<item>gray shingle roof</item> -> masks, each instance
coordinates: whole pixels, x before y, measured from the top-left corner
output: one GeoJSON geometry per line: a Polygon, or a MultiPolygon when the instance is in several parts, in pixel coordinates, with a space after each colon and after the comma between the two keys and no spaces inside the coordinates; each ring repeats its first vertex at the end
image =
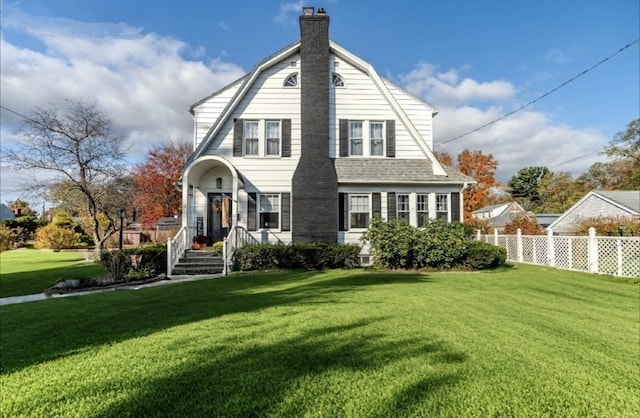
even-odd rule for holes
{"type": "Polygon", "coordinates": [[[15,218],[15,216],[13,212],[8,206],[3,203],[0,203],[0,220],[11,219],[15,218]]]}
{"type": "Polygon", "coordinates": [[[425,159],[396,159],[337,158],[333,160],[339,183],[465,183],[476,183],[472,178],[445,167],[448,176],[438,176],[433,173],[433,167],[430,161],[425,159]]]}
{"type": "Polygon", "coordinates": [[[598,190],[593,192],[603,196],[617,203],[638,213],[640,213],[640,191],[629,191],[617,190],[613,191],[607,190],[598,190]]]}

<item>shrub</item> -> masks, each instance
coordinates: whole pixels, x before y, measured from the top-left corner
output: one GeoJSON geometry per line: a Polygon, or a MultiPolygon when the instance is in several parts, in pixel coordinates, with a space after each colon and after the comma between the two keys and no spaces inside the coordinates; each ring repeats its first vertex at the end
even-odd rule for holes
{"type": "Polygon", "coordinates": [[[595,227],[597,235],[608,236],[616,236],[620,235],[620,226],[624,225],[625,229],[624,234],[628,236],[640,236],[640,218],[610,216],[598,216],[600,217],[582,218],[577,221],[574,227],[574,233],[577,235],[588,235],[588,231],[590,227],[595,227]]]}
{"type": "Polygon", "coordinates": [[[510,222],[506,223],[504,229],[504,233],[510,235],[514,235],[517,233],[517,229],[520,229],[523,235],[544,235],[545,231],[543,227],[537,223],[535,216],[531,212],[526,214],[520,214],[512,218],[510,222]]]}
{"type": "MultiPolygon", "coordinates": [[[[370,244],[374,258],[374,265],[379,268],[402,269],[412,268],[413,269],[427,268],[444,269],[458,267],[464,267],[473,261],[468,261],[468,254],[473,250],[469,249],[475,245],[470,228],[460,223],[448,223],[437,220],[431,220],[420,228],[416,228],[409,225],[403,220],[384,221],[375,219],[363,239],[370,244]]],[[[475,262],[475,251],[473,265],[482,265],[481,261],[475,262]]],[[[493,255],[493,258],[489,257],[492,264],[497,255],[493,255]]]]}
{"type": "Polygon", "coordinates": [[[214,242],[212,246],[212,251],[214,255],[221,255],[223,250],[223,245],[224,245],[222,241],[216,241],[218,242],[214,242]]]}
{"type": "Polygon", "coordinates": [[[15,236],[13,231],[9,228],[4,225],[0,225],[0,252],[9,250],[13,247],[15,240],[15,236]]]}
{"type": "Polygon", "coordinates": [[[472,241],[468,243],[466,257],[464,263],[466,267],[477,270],[493,268],[497,267],[505,263],[507,255],[505,248],[496,246],[491,244],[480,241],[472,241]]]}
{"type": "Polygon", "coordinates": [[[311,269],[334,268],[352,268],[359,265],[360,246],[353,244],[333,244],[306,243],[289,245],[273,244],[252,244],[246,245],[235,251],[236,268],[244,271],[277,268],[300,268],[311,269]]]}
{"type": "Polygon", "coordinates": [[[114,281],[124,281],[151,278],[161,273],[166,273],[167,261],[167,254],[166,247],[139,247],[141,248],[126,249],[111,251],[102,251],[100,261],[114,281]],[[141,264],[136,268],[132,265],[131,256],[136,255],[141,257],[141,264]]]}
{"type": "Polygon", "coordinates": [[[72,230],[60,226],[52,223],[38,229],[36,233],[36,239],[35,244],[36,248],[48,248],[57,251],[68,248],[72,248],[80,241],[80,235],[72,230]]]}

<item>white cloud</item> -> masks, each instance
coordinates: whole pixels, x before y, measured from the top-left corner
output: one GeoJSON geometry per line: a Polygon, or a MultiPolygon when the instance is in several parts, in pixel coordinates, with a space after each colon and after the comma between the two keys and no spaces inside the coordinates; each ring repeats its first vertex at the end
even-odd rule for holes
{"type": "MultiPolygon", "coordinates": [[[[242,76],[246,72],[237,65],[219,58],[211,59],[207,62],[184,57],[192,54],[187,45],[177,40],[155,34],[141,34],[138,30],[121,25],[101,25],[82,24],[83,31],[79,31],[77,26],[72,30],[66,30],[68,25],[52,26],[46,21],[32,22],[38,28],[30,33],[46,47],[41,52],[16,45],[4,39],[0,39],[0,63],[1,67],[0,84],[2,105],[23,114],[27,113],[35,107],[64,106],[64,99],[69,98],[97,104],[114,121],[114,127],[128,136],[132,161],[141,159],[152,146],[170,140],[190,140],[192,136],[192,119],[188,112],[188,106],[242,76]],[[96,33],[107,35],[97,37],[96,33]]],[[[15,130],[20,119],[2,110],[3,143],[7,140],[5,133],[15,130]]],[[[2,199],[7,199],[5,186],[14,175],[3,170],[2,199]]],[[[204,57],[204,50],[199,53],[204,57]]]]}
{"type": "Polygon", "coordinates": [[[437,108],[439,113],[434,120],[434,142],[436,148],[448,151],[454,158],[464,149],[479,150],[486,154],[492,154],[498,162],[497,178],[505,182],[520,169],[529,166],[546,166],[555,171],[567,171],[576,176],[586,171],[592,163],[604,160],[597,152],[588,157],[565,163],[573,158],[602,149],[609,141],[602,133],[592,129],[578,129],[554,123],[552,117],[534,108],[527,108],[478,131],[447,143],[439,147],[437,145],[492,122],[519,106],[515,101],[516,89],[512,84],[505,81],[482,82],[467,78],[461,78],[458,70],[452,69],[445,72],[438,72],[437,67],[427,63],[419,63],[412,71],[397,77],[401,85],[437,108]]]}
{"type": "Polygon", "coordinates": [[[469,78],[461,78],[457,69],[451,69],[446,72],[438,72],[436,66],[426,63],[419,63],[414,70],[406,74],[402,74],[398,78],[401,84],[411,92],[426,99],[429,103],[437,103],[444,105],[465,104],[475,102],[490,102],[495,101],[502,102],[513,99],[515,93],[515,88],[511,83],[501,80],[486,82],[478,82],[469,78]]]}
{"type": "Polygon", "coordinates": [[[569,57],[562,51],[560,49],[554,48],[547,52],[548,53],[544,56],[546,60],[556,64],[562,64],[568,61],[569,61],[569,57]]]}
{"type": "Polygon", "coordinates": [[[274,21],[278,24],[284,26],[288,26],[295,23],[295,18],[302,12],[303,4],[302,0],[298,0],[300,1],[285,3],[280,5],[280,9],[278,15],[274,16],[274,21]]]}

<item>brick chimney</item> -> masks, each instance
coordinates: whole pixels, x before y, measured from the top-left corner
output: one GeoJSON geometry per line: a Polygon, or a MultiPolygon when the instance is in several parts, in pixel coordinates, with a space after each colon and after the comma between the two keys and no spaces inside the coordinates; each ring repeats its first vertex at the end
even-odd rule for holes
{"type": "Polygon", "coordinates": [[[301,90],[301,156],[292,180],[292,238],[294,242],[315,242],[332,243],[337,241],[337,211],[338,188],[336,172],[329,155],[329,90],[330,86],[329,39],[329,17],[322,8],[314,15],[313,8],[305,7],[299,19],[301,34],[301,46],[300,50],[301,62],[300,80],[301,90]]]}

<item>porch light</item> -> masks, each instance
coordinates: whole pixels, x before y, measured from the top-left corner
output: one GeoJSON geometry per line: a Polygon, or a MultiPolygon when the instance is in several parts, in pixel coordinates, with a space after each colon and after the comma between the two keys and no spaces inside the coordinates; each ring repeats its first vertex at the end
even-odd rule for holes
{"type": "Polygon", "coordinates": [[[313,15],[314,11],[314,7],[310,6],[304,6],[303,9],[303,15],[308,16],[313,15]]]}
{"type": "Polygon", "coordinates": [[[220,189],[222,188],[222,179],[223,178],[220,177],[216,178],[216,186],[219,190],[220,189]]]}

